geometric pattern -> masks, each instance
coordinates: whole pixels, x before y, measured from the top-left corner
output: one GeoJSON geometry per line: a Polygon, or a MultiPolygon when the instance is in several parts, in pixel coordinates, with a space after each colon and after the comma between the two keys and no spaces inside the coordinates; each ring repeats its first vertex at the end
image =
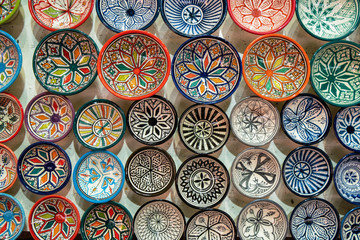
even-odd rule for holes
{"type": "Polygon", "coordinates": [[[342,221],[341,228],[341,239],[346,240],[360,240],[360,233],[359,229],[360,223],[360,208],[354,208],[345,215],[342,221]]]}
{"type": "Polygon", "coordinates": [[[0,24],[2,24],[6,22],[7,20],[11,19],[12,16],[14,16],[19,6],[21,1],[19,0],[3,0],[0,5],[0,24]]]}
{"type": "Polygon", "coordinates": [[[11,139],[20,131],[23,121],[23,110],[20,101],[14,96],[10,94],[6,93],[0,93],[0,142],[5,142],[11,139]]]}
{"type": "Polygon", "coordinates": [[[353,151],[360,151],[360,106],[353,106],[343,109],[339,110],[335,118],[334,122],[334,126],[336,135],[341,143],[346,147],[353,151]]]}
{"type": "Polygon", "coordinates": [[[17,173],[16,169],[17,165],[17,160],[16,156],[12,150],[6,146],[2,144],[0,144],[0,192],[3,192],[10,188],[15,182],[17,177],[17,173]]]}
{"type": "Polygon", "coordinates": [[[5,240],[15,240],[21,233],[25,224],[26,217],[23,208],[18,200],[10,195],[1,193],[0,196],[0,239],[5,240]]]}

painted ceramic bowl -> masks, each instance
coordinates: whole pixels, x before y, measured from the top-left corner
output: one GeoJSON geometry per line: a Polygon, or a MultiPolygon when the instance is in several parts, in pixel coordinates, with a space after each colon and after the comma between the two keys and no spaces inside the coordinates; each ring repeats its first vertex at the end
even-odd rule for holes
{"type": "Polygon", "coordinates": [[[239,235],[241,239],[269,239],[284,240],[286,237],[288,229],[288,223],[287,216],[285,212],[282,207],[273,201],[264,199],[260,199],[252,202],[245,206],[241,211],[238,218],[237,226],[239,235]]]}
{"type": "Polygon", "coordinates": [[[20,202],[15,198],[10,195],[4,193],[0,193],[0,230],[1,228],[0,235],[0,239],[13,240],[17,239],[22,232],[24,227],[26,218],[24,210],[20,202]]]}
{"type": "Polygon", "coordinates": [[[295,0],[266,1],[262,1],[256,0],[244,1],[228,0],[228,10],[231,17],[234,22],[241,28],[251,33],[256,34],[268,34],[277,32],[284,28],[291,20],[295,11],[295,0]]]}
{"type": "Polygon", "coordinates": [[[129,211],[125,207],[118,203],[114,202],[107,202],[109,203],[95,204],[88,208],[82,217],[81,222],[80,230],[82,239],[86,240],[109,239],[132,239],[133,224],[132,223],[132,217],[129,211]]]}
{"type": "MultiPolygon", "coordinates": [[[[22,64],[22,52],[19,45],[15,39],[9,34],[4,31],[0,30],[0,92],[4,91],[12,85],[19,75],[21,70],[22,64]]],[[[1,4],[0,9],[4,10],[3,5],[6,4],[12,5],[10,0],[5,1],[1,4]]],[[[1,20],[1,13],[0,18],[1,20]]]]}
{"type": "Polygon", "coordinates": [[[22,106],[19,100],[14,96],[8,93],[0,93],[0,143],[6,142],[14,138],[19,132],[22,126],[24,115],[22,106]]]}
{"type": "Polygon", "coordinates": [[[342,158],[337,164],[335,170],[334,175],[334,179],[335,187],[340,196],[347,201],[353,204],[360,205],[360,153],[350,153],[342,158]]]}
{"type": "Polygon", "coordinates": [[[50,142],[37,142],[27,147],[21,154],[18,160],[17,169],[18,176],[23,186],[28,190],[34,193],[44,195],[54,194],[64,188],[70,180],[71,172],[71,162],[66,152],[59,146],[50,142]]]}
{"type": "Polygon", "coordinates": [[[359,215],[360,217],[360,207],[358,207],[351,210],[342,218],[340,234],[342,240],[349,240],[360,239],[360,228],[359,230],[360,224],[360,220],[359,215]]]}
{"type": "Polygon", "coordinates": [[[309,146],[304,146],[293,150],[286,158],[283,164],[282,172],[284,181],[289,190],[295,194],[302,197],[310,197],[318,195],[325,191],[329,186],[331,182],[332,178],[333,171],[332,164],[329,157],[325,152],[318,148],[309,146]]]}
{"type": "Polygon", "coordinates": [[[290,221],[290,230],[292,237],[296,240],[303,240],[324,239],[333,240],[337,239],[338,234],[340,226],[340,219],[339,215],[337,211],[332,204],[325,200],[317,198],[309,198],[299,203],[294,209],[291,214],[290,221]]]}
{"type": "Polygon", "coordinates": [[[334,124],[335,133],[340,143],[347,148],[352,151],[360,152],[360,106],[353,106],[345,108],[339,110],[335,117],[334,124]]]}
{"type": "Polygon", "coordinates": [[[125,116],[121,108],[114,102],[104,99],[95,99],[84,104],[77,112],[74,121],[74,133],[78,141],[87,148],[94,150],[102,150],[110,148],[116,145],[122,138],[125,132],[126,126],[125,116]]]}
{"type": "Polygon", "coordinates": [[[331,122],[332,118],[331,113],[327,105],[321,100],[317,97],[313,95],[309,94],[301,94],[285,103],[281,111],[281,124],[284,132],[290,139],[296,143],[305,145],[309,145],[317,143],[323,140],[327,135],[329,131],[331,126],[331,122]]]}
{"type": "Polygon", "coordinates": [[[197,155],[186,160],[179,168],[176,175],[176,189],[179,196],[185,203],[192,207],[200,209],[213,207],[221,203],[228,193],[230,181],[230,176],[224,164],[214,157],[206,155],[197,155]]]}
{"type": "Polygon", "coordinates": [[[186,223],[185,218],[180,208],[171,202],[166,200],[155,200],[146,203],[139,208],[135,215],[133,224],[135,237],[139,240],[157,240],[161,239],[172,240],[181,240],[184,233],[186,223]]]}
{"type": "Polygon", "coordinates": [[[217,239],[236,240],[236,228],[235,224],[230,216],[226,212],[216,209],[205,209],[207,210],[200,211],[194,214],[189,220],[187,224],[185,234],[186,240],[202,240],[205,238],[211,240],[217,239]]]}
{"type": "Polygon", "coordinates": [[[50,92],[61,95],[72,95],[81,92],[91,85],[91,84],[97,77],[96,63],[98,56],[98,49],[94,41],[84,33],[77,30],[67,29],[63,30],[59,30],[48,35],[39,43],[34,53],[33,60],[33,70],[36,78],[43,87],[50,92]]]}
{"type": "Polygon", "coordinates": [[[310,65],[308,57],[304,49],[294,40],[286,36],[277,34],[270,34],[255,39],[245,50],[242,61],[245,81],[251,90],[260,97],[270,101],[285,101],[293,98],[303,91],[309,81],[310,73],[310,65]]]}
{"type": "Polygon", "coordinates": [[[175,164],[171,156],[165,151],[159,148],[151,147],[145,147],[139,149],[133,153],[128,159],[126,163],[125,169],[126,175],[126,180],[129,187],[136,193],[140,195],[150,197],[157,196],[161,194],[166,192],[172,185],[174,181],[176,172],[175,164]]]}
{"type": "Polygon", "coordinates": [[[151,26],[154,23],[158,16],[159,10],[159,0],[141,1],[136,1],[126,0],[122,1],[104,0],[96,0],[96,8],[97,14],[100,20],[106,27],[115,32],[119,32],[129,30],[136,30],[134,29],[144,30],[151,26]]]}
{"type": "Polygon", "coordinates": [[[183,43],[177,50],[172,61],[172,77],[175,85],[181,94],[188,99],[198,103],[211,104],[223,101],[232,95],[238,87],[242,74],[241,61],[237,50],[228,42],[220,37],[210,36],[197,37],[190,39],[183,43]]]}
{"type": "Polygon", "coordinates": [[[108,40],[102,48],[98,60],[97,66],[100,80],[107,90],[118,97],[127,100],[139,100],[156,94],[165,84],[168,78],[170,71],[170,55],[166,46],[162,43],[160,39],[148,32],[137,30],[129,30],[117,34],[108,40]]]}
{"type": "Polygon", "coordinates": [[[250,148],[243,151],[237,156],[233,162],[231,169],[231,173],[232,181],[236,189],[242,194],[250,198],[263,198],[271,194],[277,187],[281,178],[281,168],[279,163],[276,157],[270,152],[264,149],[260,148],[250,148]]]}
{"type": "Polygon", "coordinates": [[[76,206],[68,199],[64,197],[55,195],[49,195],[37,201],[34,205],[30,211],[28,222],[29,229],[31,234],[34,239],[41,240],[52,240],[63,239],[74,240],[77,236],[80,226],[80,215],[76,206]]]}
{"type": "Polygon", "coordinates": [[[187,148],[192,151],[199,154],[209,154],[217,151],[223,147],[229,138],[230,132],[230,124],[226,114],[218,107],[214,105],[204,105],[196,104],[191,106],[186,110],[185,110],[180,118],[178,130],[179,131],[180,139],[187,148]]]}
{"type": "MultiPolygon", "coordinates": [[[[17,164],[17,158],[15,154],[10,148],[3,144],[0,144],[0,160],[1,158],[0,165],[0,192],[4,192],[11,188],[16,181],[17,177],[17,170],[16,172],[17,164]]],[[[1,240],[1,236],[0,234],[0,238],[1,240]]]]}
{"type": "Polygon", "coordinates": [[[248,97],[241,100],[234,107],[231,112],[230,118],[230,122],[232,131],[239,141],[247,145],[252,146],[262,146],[268,143],[273,140],[278,131],[280,127],[280,116],[278,110],[269,102],[261,98],[257,97],[248,97]]]}
{"type": "Polygon", "coordinates": [[[74,116],[75,112],[72,104],[69,99],[64,96],[57,95],[49,93],[41,93],[33,98],[28,104],[25,113],[25,125],[27,129],[31,136],[40,141],[49,141],[53,142],[60,141],[68,135],[72,129],[74,116]]]}
{"type": "Polygon", "coordinates": [[[0,25],[7,23],[13,20],[17,15],[21,0],[2,0],[0,4],[0,12],[1,10],[0,19],[0,25]]]}
{"type": "Polygon", "coordinates": [[[317,0],[298,0],[297,3],[296,10],[297,18],[304,30],[314,37],[322,40],[329,41],[341,39],[351,34],[359,25],[360,16],[359,1],[357,0],[335,0],[331,1],[317,0]]]}
{"type": "Polygon", "coordinates": [[[312,58],[311,63],[311,80],[312,86],[315,91],[322,99],[331,104],[340,107],[345,107],[360,104],[360,89],[358,86],[360,83],[360,71],[357,67],[360,63],[360,61],[356,56],[360,55],[360,45],[349,41],[339,41],[328,43],[319,48],[312,58]]]}
{"type": "Polygon", "coordinates": [[[176,110],[171,102],[164,98],[160,96],[155,95],[135,102],[129,107],[127,114],[127,125],[131,135],[139,142],[148,145],[157,145],[161,144],[165,142],[171,138],[175,132],[176,128],[178,124],[178,119],[176,110]]]}
{"type": "Polygon", "coordinates": [[[80,158],[77,162],[73,172],[73,181],[76,190],[81,197],[90,202],[97,203],[102,203],[110,201],[120,193],[123,187],[125,180],[125,174],[123,165],[118,157],[113,153],[106,151],[93,151],[87,153],[80,158]]]}
{"type": "Polygon", "coordinates": [[[70,1],[56,0],[28,0],[28,4],[30,12],[33,18],[39,25],[48,30],[52,31],[60,29],[76,28],[82,24],[87,20],[91,13],[94,5],[94,0],[74,0],[70,1]]]}
{"type": "Polygon", "coordinates": [[[217,30],[221,25],[225,19],[227,6],[226,0],[210,0],[205,2],[201,1],[193,0],[163,0],[160,6],[162,17],[167,26],[174,32],[182,36],[187,37],[194,37],[202,35],[210,34],[217,30]]]}

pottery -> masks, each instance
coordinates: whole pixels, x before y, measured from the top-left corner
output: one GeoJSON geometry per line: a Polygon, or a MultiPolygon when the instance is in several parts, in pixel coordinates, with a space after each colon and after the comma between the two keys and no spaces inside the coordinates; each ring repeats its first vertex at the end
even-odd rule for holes
{"type": "Polygon", "coordinates": [[[6,142],[14,138],[18,134],[21,129],[23,121],[24,115],[22,106],[20,102],[16,97],[11,94],[7,93],[0,93],[0,143],[6,142]]]}
{"type": "Polygon", "coordinates": [[[360,223],[360,217],[359,219],[360,213],[360,206],[349,211],[343,218],[343,219],[341,223],[340,235],[342,240],[353,240],[360,239],[360,233],[359,229],[360,223]]]}
{"type": "Polygon", "coordinates": [[[21,2],[21,0],[5,0],[0,3],[0,12],[1,10],[0,17],[0,25],[7,23],[8,23],[14,19],[17,16],[19,7],[21,2]]]}
{"type": "MultiPolygon", "coordinates": [[[[17,177],[17,170],[16,172],[17,164],[17,158],[15,154],[10,148],[3,144],[0,144],[0,160],[1,158],[0,165],[0,192],[4,192],[10,189],[16,181],[17,177]]],[[[0,238],[1,240],[1,236],[0,234],[0,238]]]]}
{"type": "Polygon", "coordinates": [[[26,218],[24,210],[20,202],[15,198],[10,195],[4,193],[0,193],[0,228],[1,230],[0,235],[0,239],[14,240],[17,239],[22,232],[24,227],[26,218]]]}

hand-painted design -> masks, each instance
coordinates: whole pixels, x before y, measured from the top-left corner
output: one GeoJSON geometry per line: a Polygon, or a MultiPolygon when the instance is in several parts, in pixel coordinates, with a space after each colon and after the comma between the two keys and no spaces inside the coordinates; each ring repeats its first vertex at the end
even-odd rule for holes
{"type": "Polygon", "coordinates": [[[236,104],[231,113],[230,120],[231,127],[234,134],[237,138],[239,140],[245,144],[252,146],[260,146],[264,145],[268,143],[274,138],[280,127],[280,116],[278,110],[269,102],[258,97],[249,97],[245,98],[236,104]]]}
{"type": "Polygon", "coordinates": [[[234,47],[228,42],[222,38],[210,36],[192,38],[181,45],[175,54],[172,61],[172,75],[174,83],[180,93],[190,100],[199,103],[215,103],[223,101],[232,95],[241,80],[241,61],[238,53],[234,47]]]}
{"type": "Polygon", "coordinates": [[[75,166],[73,176],[75,188],[76,190],[85,200],[96,203],[103,203],[111,200],[119,194],[124,184],[125,174],[123,166],[119,158],[110,152],[106,151],[96,151],[92,152],[89,152],[82,156],[75,166]]]}
{"type": "Polygon", "coordinates": [[[55,142],[60,140],[67,136],[72,129],[73,122],[74,116],[74,109],[71,102],[65,97],[52,94],[48,93],[42,93],[32,99],[28,105],[25,112],[25,122],[28,132],[35,138],[40,141],[50,141],[55,142]]]}
{"type": "Polygon", "coordinates": [[[119,32],[129,30],[139,29],[144,30],[151,26],[156,19],[158,15],[158,11],[159,5],[158,0],[137,0],[133,1],[129,0],[120,1],[104,0],[96,1],[96,8],[98,16],[102,23],[111,30],[115,32],[119,32]]]}
{"type": "Polygon", "coordinates": [[[352,33],[357,27],[359,23],[359,2],[356,0],[299,0],[297,3],[296,14],[301,26],[311,35],[322,40],[329,41],[344,38],[352,33]]]}
{"type": "Polygon", "coordinates": [[[338,139],[344,146],[353,151],[360,152],[360,106],[352,106],[344,109],[340,109],[336,115],[334,122],[334,126],[336,135],[338,139]]]}
{"type": "Polygon", "coordinates": [[[61,196],[51,195],[43,198],[38,201],[31,209],[28,221],[30,232],[34,239],[45,240],[54,240],[67,239],[71,240],[75,239],[79,230],[80,224],[80,215],[75,205],[68,199],[61,196]]]}
{"type": "Polygon", "coordinates": [[[17,178],[17,173],[16,169],[17,165],[17,160],[16,156],[12,150],[5,145],[1,144],[0,145],[0,192],[3,192],[11,188],[11,187],[15,182],[17,178]]]}
{"type": "Polygon", "coordinates": [[[126,178],[128,185],[132,190],[138,194],[145,196],[156,196],[161,194],[167,191],[172,185],[174,181],[176,170],[174,162],[171,156],[161,149],[152,147],[146,147],[138,150],[131,155],[127,161],[125,169],[126,174],[126,178]]]}
{"type": "Polygon", "coordinates": [[[100,79],[103,84],[111,93],[120,98],[131,100],[139,100],[153,95],[161,89],[165,84],[168,78],[170,71],[170,55],[165,45],[158,38],[151,34],[144,31],[136,30],[121,32],[106,42],[101,51],[98,61],[98,71],[100,79]]]}
{"type": "Polygon", "coordinates": [[[281,206],[274,202],[269,200],[255,200],[243,208],[240,213],[238,219],[237,226],[239,233],[240,239],[272,240],[282,240],[286,238],[287,231],[288,227],[288,223],[287,218],[285,211],[281,207],[281,206]]]}
{"type": "Polygon", "coordinates": [[[360,209],[359,207],[351,210],[345,215],[342,221],[341,226],[341,232],[340,230],[341,238],[343,240],[359,240],[360,238],[360,209]]]}
{"type": "Polygon", "coordinates": [[[336,42],[328,43],[318,49],[312,58],[311,71],[311,79],[312,85],[316,93],[325,101],[336,106],[345,107],[360,104],[360,88],[358,87],[360,84],[360,67],[358,70],[357,66],[360,65],[360,59],[356,56],[360,55],[360,46],[352,42],[346,41],[340,41],[336,42]]]}
{"type": "Polygon", "coordinates": [[[256,38],[247,48],[244,53],[243,61],[244,77],[247,84],[254,93],[261,97],[271,101],[281,101],[288,100],[296,96],[305,88],[310,76],[310,66],[308,58],[303,48],[296,42],[292,39],[282,35],[272,34],[256,38]]]}
{"type": "Polygon", "coordinates": [[[235,159],[232,165],[231,172],[232,177],[232,181],[237,190],[241,193],[248,197],[253,198],[262,198],[271,194],[277,187],[279,183],[281,176],[281,172],[280,165],[276,157],[268,151],[264,149],[258,148],[250,148],[240,153],[235,159]]]}
{"type": "Polygon", "coordinates": [[[34,20],[41,26],[48,30],[53,31],[59,29],[72,28],[76,28],[86,21],[90,15],[92,11],[94,2],[93,0],[70,0],[72,1],[64,0],[29,0],[28,4],[30,12],[34,20]]]}
{"type": "Polygon", "coordinates": [[[228,0],[228,5],[229,13],[234,22],[241,28],[251,33],[258,34],[266,34],[273,33],[279,31],[283,28],[289,23],[292,18],[295,11],[295,0],[286,0],[274,1],[268,0],[264,1],[258,0],[244,1],[240,1],[228,0]]]}
{"type": "Polygon", "coordinates": [[[339,215],[336,210],[332,204],[322,199],[315,198],[311,198],[303,201],[296,206],[291,215],[290,220],[290,230],[292,235],[295,240],[310,240],[316,239],[333,240],[337,239],[339,228],[339,224],[340,220],[339,215]]]}
{"type": "Polygon", "coordinates": [[[199,208],[206,208],[215,206],[222,202],[226,196],[229,189],[230,178],[226,167],[217,159],[211,156],[201,155],[190,158],[183,163],[178,170],[176,177],[176,189],[181,199],[187,204],[192,207],[199,208]]]}
{"type": "Polygon", "coordinates": [[[194,37],[202,35],[211,34],[219,28],[223,22],[226,16],[226,11],[227,5],[225,0],[210,0],[205,2],[200,0],[164,0],[161,5],[161,13],[164,21],[171,30],[180,35],[186,37],[194,37]]]}
{"type": "Polygon", "coordinates": [[[332,165],[330,160],[326,153],[320,149],[313,147],[308,147],[300,147],[292,151],[286,158],[283,164],[283,175],[284,181],[287,187],[294,193],[302,197],[309,197],[318,195],[327,189],[331,182],[332,175],[333,171],[332,165]]]}
{"type": "Polygon", "coordinates": [[[26,218],[24,210],[20,202],[15,198],[8,194],[0,193],[0,239],[13,240],[17,239],[20,234],[21,234],[25,224],[25,218],[26,218]]]}
{"type": "Polygon", "coordinates": [[[21,182],[28,190],[37,194],[53,194],[65,187],[69,180],[71,175],[71,163],[69,158],[65,151],[60,147],[50,142],[37,142],[27,147],[21,154],[18,161],[17,170],[18,175],[21,182]]]}
{"type": "Polygon", "coordinates": [[[216,209],[210,209],[206,210],[200,211],[193,215],[189,220],[186,229],[186,239],[197,240],[212,240],[216,239],[221,240],[236,240],[236,227],[233,221],[230,216],[226,213],[220,210],[216,209]]]}
{"type": "Polygon", "coordinates": [[[129,128],[131,134],[135,139],[144,144],[151,145],[155,145],[163,143],[172,137],[176,129],[178,122],[176,109],[174,107],[171,102],[162,97],[158,96],[153,96],[148,98],[137,101],[132,104],[128,110],[127,117],[127,121],[129,128]]]}
{"type": "Polygon", "coordinates": [[[13,16],[16,16],[16,12],[17,12],[20,5],[21,0],[2,0],[0,4],[0,25],[5,23],[11,20],[13,16]]]}
{"type": "Polygon", "coordinates": [[[88,148],[101,150],[113,147],[121,140],[125,132],[126,126],[125,116],[121,108],[113,102],[103,99],[95,99],[97,100],[92,100],[83,105],[76,115],[74,122],[74,133],[79,142],[88,148]]]}
{"type": "Polygon", "coordinates": [[[156,200],[144,204],[136,213],[134,219],[134,234],[138,240],[178,240],[182,239],[185,227],[185,219],[183,214],[181,210],[174,204],[168,201],[164,200],[156,200]]]}
{"type": "Polygon", "coordinates": [[[128,210],[125,207],[118,203],[112,202],[108,202],[110,203],[95,204],[90,207],[84,214],[82,218],[80,227],[81,233],[82,238],[86,240],[105,239],[103,240],[122,239],[131,239],[131,235],[133,230],[132,217],[128,210]]]}
{"type": "Polygon", "coordinates": [[[19,100],[14,96],[10,94],[6,93],[0,93],[0,142],[5,142],[12,139],[20,131],[23,121],[23,111],[22,106],[19,100]]]}
{"type": "Polygon", "coordinates": [[[207,154],[215,152],[224,146],[227,141],[230,134],[230,126],[229,121],[225,113],[221,109],[214,105],[203,105],[195,104],[184,111],[179,121],[179,132],[180,138],[188,149],[196,153],[203,154],[207,154]]]}
{"type": "Polygon", "coordinates": [[[302,94],[287,102],[283,107],[281,113],[281,121],[284,131],[289,138],[295,142],[300,144],[304,144],[308,145],[316,143],[323,140],[329,132],[331,124],[331,114],[328,106],[315,96],[308,94],[302,94]]]}
{"type": "Polygon", "coordinates": [[[98,49],[93,40],[85,34],[77,30],[65,29],[67,30],[59,30],[48,35],[39,43],[34,53],[33,62],[33,70],[37,80],[47,90],[55,94],[68,95],[75,94],[84,90],[95,80],[97,75],[96,64],[98,56],[98,49]]]}
{"type": "Polygon", "coordinates": [[[336,189],[340,196],[347,201],[351,203],[360,205],[360,153],[350,153],[341,159],[336,166],[334,174],[334,181],[336,189]]]}

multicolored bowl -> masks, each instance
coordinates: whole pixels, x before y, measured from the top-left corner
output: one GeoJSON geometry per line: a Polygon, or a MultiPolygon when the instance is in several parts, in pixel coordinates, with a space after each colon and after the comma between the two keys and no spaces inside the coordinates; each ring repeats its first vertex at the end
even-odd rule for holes
{"type": "Polygon", "coordinates": [[[23,123],[24,114],[22,106],[20,102],[16,97],[11,94],[7,93],[0,93],[0,143],[6,142],[12,139],[17,135],[21,128],[23,123]]]}
{"type": "Polygon", "coordinates": [[[0,25],[7,23],[11,21],[17,16],[19,7],[21,2],[21,0],[2,0],[0,4],[0,25]]]}
{"type": "Polygon", "coordinates": [[[26,218],[24,210],[20,202],[15,198],[10,195],[4,193],[0,193],[0,230],[1,228],[0,235],[0,239],[12,240],[16,240],[22,232],[25,225],[25,220],[26,218]]]}
{"type": "Polygon", "coordinates": [[[17,158],[15,154],[10,148],[3,144],[0,144],[0,160],[1,158],[0,165],[0,192],[4,192],[11,188],[16,181],[17,177],[17,170],[16,172],[17,164],[17,158]]]}

